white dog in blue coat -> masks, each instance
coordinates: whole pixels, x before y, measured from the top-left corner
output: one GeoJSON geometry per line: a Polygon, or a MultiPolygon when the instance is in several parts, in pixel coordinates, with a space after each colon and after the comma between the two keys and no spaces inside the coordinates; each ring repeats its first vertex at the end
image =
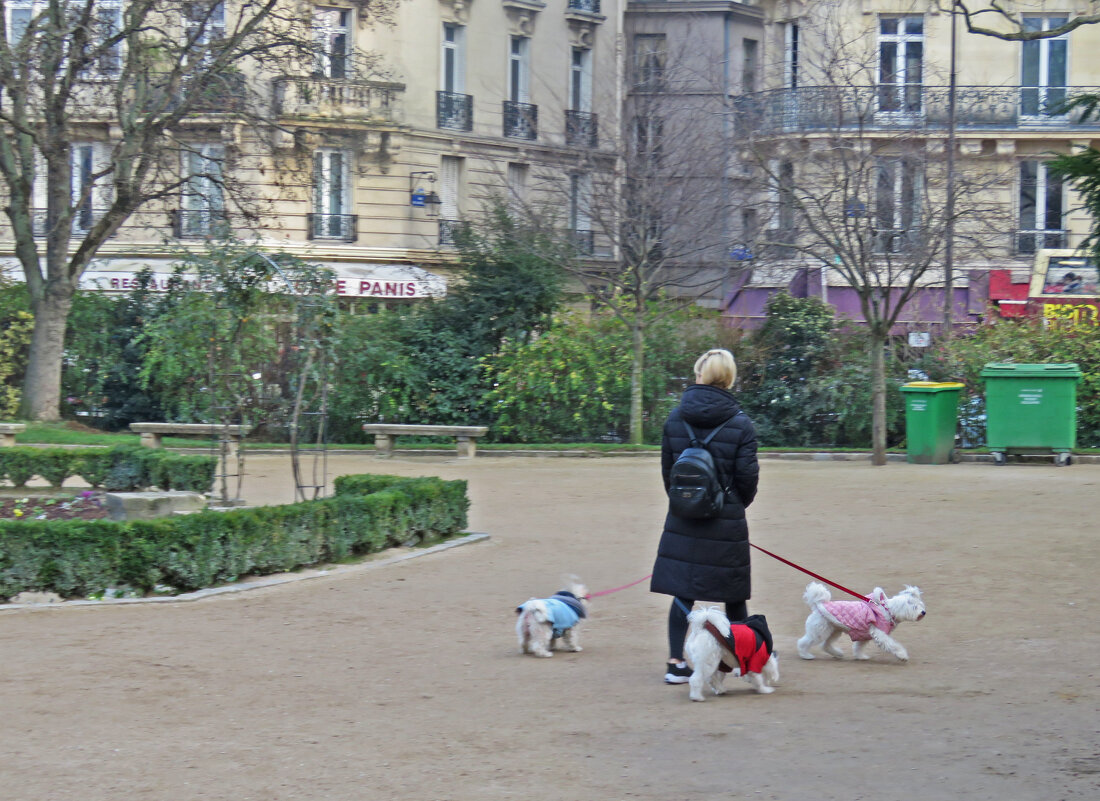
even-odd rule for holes
{"type": "Polygon", "coordinates": [[[521,653],[530,653],[538,657],[553,657],[552,650],[560,640],[562,650],[577,652],[583,650],[579,644],[578,631],[580,621],[587,617],[587,588],[574,578],[568,583],[568,587],[548,598],[530,599],[516,608],[517,616],[516,631],[521,653]]]}

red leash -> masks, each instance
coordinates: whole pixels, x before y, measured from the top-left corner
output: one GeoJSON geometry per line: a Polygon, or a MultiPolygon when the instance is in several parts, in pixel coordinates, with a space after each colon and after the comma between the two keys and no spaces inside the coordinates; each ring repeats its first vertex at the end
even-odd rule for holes
{"type": "Polygon", "coordinates": [[[749,545],[783,563],[809,575],[837,589],[855,597],[862,601],[869,602],[869,599],[864,595],[853,591],[843,586],[833,582],[809,570],[752,543],[749,545]]]}
{"type": "MultiPolygon", "coordinates": [[[[863,601],[868,602],[868,598],[864,595],[853,591],[792,562],[750,542],[749,545],[779,561],[827,584],[832,587],[848,594],[863,601]]],[[[637,580],[623,586],[588,594],[588,599],[614,593],[636,585],[652,577],[651,573],[637,580]]]]}
{"type": "Polygon", "coordinates": [[[602,590],[598,592],[592,592],[588,593],[587,597],[598,597],[602,595],[609,595],[620,590],[626,590],[629,586],[633,586],[653,577],[652,572],[648,575],[645,575],[636,581],[632,581],[628,584],[624,584],[623,586],[618,586],[613,590],[602,590]]]}

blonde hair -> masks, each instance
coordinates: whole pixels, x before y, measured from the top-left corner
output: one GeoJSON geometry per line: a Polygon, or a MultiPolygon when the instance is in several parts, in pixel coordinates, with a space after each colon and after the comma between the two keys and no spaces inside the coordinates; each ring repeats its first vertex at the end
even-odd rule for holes
{"type": "Polygon", "coordinates": [[[711,349],[701,355],[695,363],[694,368],[696,383],[714,386],[724,389],[730,389],[736,381],[737,369],[734,357],[730,351],[723,349],[711,349]]]}

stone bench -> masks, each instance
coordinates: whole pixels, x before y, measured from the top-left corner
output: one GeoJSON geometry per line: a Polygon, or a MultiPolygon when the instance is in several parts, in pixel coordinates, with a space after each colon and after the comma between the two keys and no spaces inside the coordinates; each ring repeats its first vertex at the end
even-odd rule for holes
{"type": "Polygon", "coordinates": [[[393,451],[393,441],[396,436],[403,435],[438,436],[452,436],[456,438],[458,458],[473,458],[476,453],[476,439],[487,434],[488,428],[479,426],[462,426],[372,423],[362,425],[363,431],[375,435],[375,447],[379,456],[391,456],[393,451]]]}
{"type": "Polygon", "coordinates": [[[250,432],[250,426],[207,424],[161,423],[142,422],[129,424],[130,430],[141,435],[141,444],[148,447],[157,448],[163,447],[162,439],[164,435],[217,437],[225,439],[228,443],[229,458],[234,458],[242,438],[250,432]]]}
{"type": "Polygon", "coordinates": [[[15,423],[0,423],[0,447],[14,447],[16,444],[16,435],[24,431],[26,427],[25,424],[15,423]]]}

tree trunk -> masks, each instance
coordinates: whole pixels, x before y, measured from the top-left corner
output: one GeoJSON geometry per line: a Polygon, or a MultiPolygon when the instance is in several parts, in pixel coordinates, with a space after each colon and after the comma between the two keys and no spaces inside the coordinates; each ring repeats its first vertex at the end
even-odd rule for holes
{"type": "Polygon", "coordinates": [[[886,464],[886,394],[885,351],[886,337],[879,332],[872,330],[870,336],[872,379],[872,466],[882,466],[886,464]]]}
{"type": "Polygon", "coordinates": [[[633,348],[631,374],[630,419],[630,433],[629,440],[631,444],[643,444],[643,397],[644,349],[645,341],[643,324],[636,318],[632,327],[632,342],[633,348]]]}
{"type": "Polygon", "coordinates": [[[50,282],[41,298],[32,300],[34,324],[19,412],[19,419],[46,421],[56,421],[60,419],[60,402],[62,363],[68,316],[73,302],[73,292],[71,288],[50,282]]]}

